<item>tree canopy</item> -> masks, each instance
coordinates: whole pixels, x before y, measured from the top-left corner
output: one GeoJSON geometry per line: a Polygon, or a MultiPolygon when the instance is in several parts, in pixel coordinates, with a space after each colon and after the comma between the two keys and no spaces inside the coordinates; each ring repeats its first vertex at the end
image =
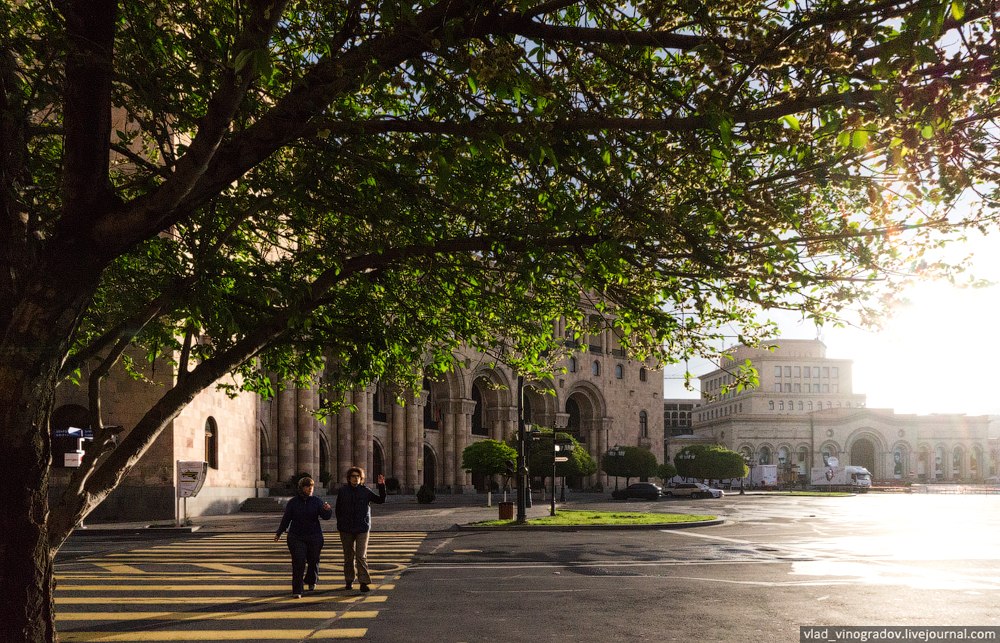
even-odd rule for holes
{"type": "Polygon", "coordinates": [[[505,443],[490,439],[485,439],[472,443],[462,451],[462,468],[467,471],[484,474],[489,476],[506,473],[508,461],[516,461],[518,451],[513,447],[505,443]]]}
{"type": "Polygon", "coordinates": [[[687,446],[675,455],[674,459],[677,475],[690,478],[713,480],[718,480],[730,478],[742,478],[748,475],[748,468],[743,459],[741,454],[718,445],[698,444],[687,446]]]}
{"type": "Polygon", "coordinates": [[[622,451],[622,455],[603,454],[602,459],[602,470],[610,476],[626,477],[626,486],[632,477],[646,478],[657,475],[657,460],[655,455],[646,448],[627,446],[619,447],[622,451]]]}
{"type": "Polygon", "coordinates": [[[269,394],[285,381],[323,375],[328,394],[374,380],[416,381],[422,369],[447,369],[453,348],[465,343],[529,373],[543,373],[566,347],[549,322],[562,315],[577,340],[586,329],[585,303],[607,312],[632,355],[673,361],[716,352],[720,338],[750,344],[765,331],[750,314],[758,307],[795,309],[820,321],[916,276],[949,271],[921,254],[969,225],[991,228],[996,200],[996,2],[921,0],[786,2],[422,1],[372,4],[348,0],[153,1],[26,0],[0,5],[0,405],[1,495],[10,502],[0,527],[14,543],[2,552],[5,638],[28,641],[51,640],[51,556],[77,523],[115,487],[161,431],[197,393],[233,373],[230,385],[269,394]],[[57,383],[86,377],[94,426],[100,426],[100,382],[114,364],[138,355],[172,362],[175,382],[117,442],[100,434],[65,495],[48,506],[49,415],[57,383]]]}

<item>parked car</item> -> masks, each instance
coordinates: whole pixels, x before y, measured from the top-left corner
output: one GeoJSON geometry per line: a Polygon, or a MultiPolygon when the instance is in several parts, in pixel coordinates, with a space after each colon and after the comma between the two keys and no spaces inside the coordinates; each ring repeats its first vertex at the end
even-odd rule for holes
{"type": "Polygon", "coordinates": [[[663,496],[663,491],[661,487],[655,483],[643,482],[640,482],[631,484],[624,488],[612,492],[612,498],[622,500],[633,498],[637,498],[649,500],[656,500],[663,496]]]}
{"type": "Polygon", "coordinates": [[[711,488],[704,484],[700,483],[680,483],[665,490],[665,495],[675,497],[706,498],[720,498],[725,494],[722,490],[711,488]]]}

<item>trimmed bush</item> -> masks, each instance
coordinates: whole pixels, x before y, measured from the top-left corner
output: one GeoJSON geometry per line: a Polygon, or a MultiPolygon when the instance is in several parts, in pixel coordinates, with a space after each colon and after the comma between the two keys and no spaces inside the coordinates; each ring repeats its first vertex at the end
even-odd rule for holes
{"type": "Polygon", "coordinates": [[[418,490],[416,494],[417,501],[421,504],[428,504],[434,501],[435,497],[435,494],[432,488],[426,485],[422,485],[418,490]]]}

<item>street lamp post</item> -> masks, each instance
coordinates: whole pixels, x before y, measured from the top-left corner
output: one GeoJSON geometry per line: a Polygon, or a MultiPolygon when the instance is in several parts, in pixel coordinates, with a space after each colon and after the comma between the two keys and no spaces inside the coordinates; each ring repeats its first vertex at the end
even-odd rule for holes
{"type": "Polygon", "coordinates": [[[526,447],[526,425],[523,410],[523,397],[524,393],[523,382],[523,376],[518,376],[517,383],[517,414],[518,418],[517,447],[518,454],[516,471],[517,477],[517,509],[516,522],[522,524],[526,522],[526,509],[527,505],[526,498],[527,468],[526,447]]]}
{"type": "MultiPolygon", "coordinates": [[[[616,458],[616,471],[617,471],[620,466],[620,462],[617,459],[623,457],[625,453],[624,448],[616,444],[607,451],[607,456],[616,458]]],[[[615,490],[618,491],[618,476],[616,472],[615,478],[615,490]]]]}
{"type": "MultiPolygon", "coordinates": [[[[693,452],[689,451],[683,451],[675,456],[675,460],[682,460],[686,462],[689,462],[693,460],[697,457],[693,452]]],[[[686,478],[691,476],[685,476],[686,478]]]]}
{"type": "Polygon", "coordinates": [[[551,489],[550,512],[550,516],[556,516],[555,498],[556,492],[556,464],[557,449],[556,431],[553,427],[552,436],[552,474],[551,489]]]}

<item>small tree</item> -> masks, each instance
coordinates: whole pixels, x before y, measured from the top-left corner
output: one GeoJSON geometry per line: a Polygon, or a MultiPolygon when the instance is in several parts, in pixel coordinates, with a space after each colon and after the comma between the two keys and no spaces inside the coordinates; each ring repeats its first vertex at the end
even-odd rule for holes
{"type": "Polygon", "coordinates": [[[623,447],[624,454],[620,456],[603,455],[603,470],[609,475],[617,477],[626,477],[626,487],[631,477],[651,477],[657,475],[657,463],[655,455],[647,449],[639,447],[623,447]]]}
{"type": "MultiPolygon", "coordinates": [[[[561,432],[555,432],[555,439],[561,442],[567,442],[573,447],[560,453],[568,457],[567,462],[557,463],[555,473],[557,477],[578,476],[584,477],[596,473],[597,465],[589,453],[572,434],[561,432]]],[[[552,476],[553,458],[552,438],[554,430],[550,428],[538,427],[529,442],[528,451],[528,468],[532,476],[541,477],[543,481],[552,476]]],[[[516,436],[510,439],[515,440],[516,436]]]]}
{"type": "Polygon", "coordinates": [[[671,462],[664,462],[658,466],[656,476],[666,483],[675,476],[677,475],[677,469],[671,462]]]}
{"type": "Polygon", "coordinates": [[[686,447],[674,457],[678,474],[685,477],[710,480],[717,479],[745,477],[747,469],[740,454],[717,445],[698,444],[686,447]]]}
{"type": "MultiPolygon", "coordinates": [[[[491,477],[497,474],[506,474],[506,462],[517,458],[517,450],[505,443],[490,439],[486,439],[471,444],[462,451],[462,469],[474,473],[479,473],[491,477]]],[[[504,475],[504,489],[508,488],[509,476],[504,475]]]]}

